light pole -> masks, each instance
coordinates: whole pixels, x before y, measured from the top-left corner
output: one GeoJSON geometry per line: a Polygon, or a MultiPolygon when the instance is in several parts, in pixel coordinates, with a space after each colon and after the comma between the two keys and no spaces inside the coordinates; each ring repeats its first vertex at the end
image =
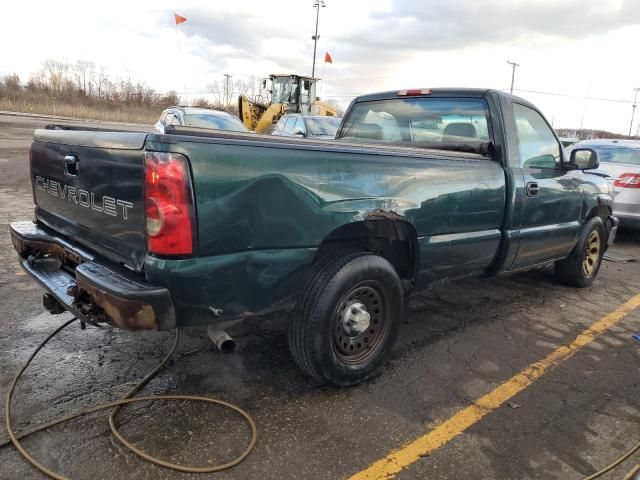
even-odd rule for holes
{"type": "Polygon", "coordinates": [[[315,72],[316,52],[317,42],[319,38],[318,32],[319,12],[321,7],[326,7],[325,0],[315,0],[313,5],[317,10],[316,18],[315,35],[312,36],[314,43],[313,60],[312,73],[311,77],[313,78],[315,76],[315,72]]]}
{"type": "Polygon", "coordinates": [[[513,94],[514,81],[515,75],[515,71],[516,67],[521,66],[517,63],[512,61],[507,61],[506,63],[510,64],[512,67],[512,73],[511,80],[510,93],[513,94]]]}
{"type": "Polygon", "coordinates": [[[640,88],[634,88],[634,99],[632,107],[632,112],[631,119],[628,136],[631,137],[632,128],[633,124],[635,111],[637,104],[637,99],[638,93],[640,90],[640,88]]]}

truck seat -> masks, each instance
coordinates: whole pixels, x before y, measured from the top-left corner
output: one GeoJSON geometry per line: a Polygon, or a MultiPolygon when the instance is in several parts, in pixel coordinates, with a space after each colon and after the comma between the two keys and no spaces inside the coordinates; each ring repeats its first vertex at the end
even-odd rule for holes
{"type": "Polygon", "coordinates": [[[352,134],[349,135],[349,137],[353,137],[358,139],[362,139],[383,140],[383,133],[382,128],[380,125],[373,123],[364,123],[359,125],[352,134]]]}
{"type": "Polygon", "coordinates": [[[466,140],[477,138],[477,132],[475,127],[470,123],[457,122],[459,123],[451,123],[446,126],[443,132],[443,136],[442,143],[455,143],[466,140]]]}

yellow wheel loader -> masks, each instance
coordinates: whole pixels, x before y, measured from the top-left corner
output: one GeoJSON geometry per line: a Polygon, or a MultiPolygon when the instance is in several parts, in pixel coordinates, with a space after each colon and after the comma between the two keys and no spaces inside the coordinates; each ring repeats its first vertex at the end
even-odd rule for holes
{"type": "MultiPolygon", "coordinates": [[[[270,101],[266,104],[249,100],[245,95],[240,95],[238,99],[239,116],[247,128],[258,133],[269,132],[281,117],[287,113],[297,113],[310,115],[337,116],[337,111],[330,105],[320,101],[316,96],[316,84],[318,79],[291,74],[279,75],[271,74],[268,79],[271,83],[270,96],[270,101]]],[[[263,88],[267,88],[267,78],[263,82],[263,88]]]]}

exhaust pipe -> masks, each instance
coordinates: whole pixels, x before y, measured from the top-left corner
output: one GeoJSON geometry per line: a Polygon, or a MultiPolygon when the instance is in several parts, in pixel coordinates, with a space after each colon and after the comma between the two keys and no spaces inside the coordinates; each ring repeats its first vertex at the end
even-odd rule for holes
{"type": "Polygon", "coordinates": [[[215,326],[211,325],[207,327],[207,334],[211,340],[221,352],[226,354],[231,353],[235,350],[236,343],[225,331],[217,329],[215,326]]]}

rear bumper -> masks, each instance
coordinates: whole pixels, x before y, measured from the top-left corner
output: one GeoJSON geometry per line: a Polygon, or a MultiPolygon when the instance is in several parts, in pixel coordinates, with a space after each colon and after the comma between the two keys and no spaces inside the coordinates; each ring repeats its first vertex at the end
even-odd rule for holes
{"type": "Polygon", "coordinates": [[[619,219],[615,216],[612,215],[608,217],[607,228],[608,232],[607,241],[607,247],[611,246],[614,242],[616,237],[619,225],[619,219]]]}
{"type": "Polygon", "coordinates": [[[105,323],[128,330],[165,330],[176,327],[176,319],[172,297],[168,289],[151,285],[140,275],[129,271],[105,259],[99,258],[42,226],[29,222],[14,222],[9,226],[13,244],[20,256],[22,268],[49,292],[64,308],[80,319],[93,324],[105,323]]]}
{"type": "Polygon", "coordinates": [[[613,215],[620,219],[620,226],[635,228],[640,228],[640,191],[636,190],[627,189],[628,191],[621,192],[616,195],[613,206],[613,215]]]}
{"type": "Polygon", "coordinates": [[[621,226],[626,227],[637,229],[640,229],[640,213],[620,212],[615,212],[614,210],[614,214],[618,218],[621,226]]]}

